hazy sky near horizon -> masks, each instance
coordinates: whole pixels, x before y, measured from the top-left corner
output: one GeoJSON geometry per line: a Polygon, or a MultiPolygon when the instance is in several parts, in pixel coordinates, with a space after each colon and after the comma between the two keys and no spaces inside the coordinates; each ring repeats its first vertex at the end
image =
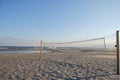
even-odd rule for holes
{"type": "Polygon", "coordinates": [[[120,30],[120,0],[0,0],[0,37],[6,37],[22,39],[29,40],[41,40],[41,39],[48,42],[51,41],[72,41],[89,39],[94,38],[101,37],[115,33],[116,30],[120,30]]]}

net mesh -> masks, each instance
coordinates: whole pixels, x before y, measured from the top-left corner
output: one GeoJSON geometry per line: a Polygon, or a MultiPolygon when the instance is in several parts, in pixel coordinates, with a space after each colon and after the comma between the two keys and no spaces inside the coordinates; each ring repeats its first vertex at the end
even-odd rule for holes
{"type": "Polygon", "coordinates": [[[46,49],[55,51],[56,50],[62,50],[60,49],[65,50],[69,50],[67,49],[71,50],[75,50],[86,51],[107,51],[105,50],[110,51],[115,51],[116,38],[116,34],[111,34],[113,35],[103,36],[105,37],[91,39],[78,41],[66,42],[56,42],[48,43],[44,42],[44,46],[46,49]]]}
{"type": "Polygon", "coordinates": [[[90,50],[94,50],[92,51],[99,50],[105,50],[106,48],[105,38],[103,36],[102,38],[98,38],[86,40],[78,41],[69,42],[55,43],[44,43],[44,45],[47,49],[56,50],[61,50],[59,49],[66,50],[79,50],[83,51],[87,50],[85,51],[90,50]]]}

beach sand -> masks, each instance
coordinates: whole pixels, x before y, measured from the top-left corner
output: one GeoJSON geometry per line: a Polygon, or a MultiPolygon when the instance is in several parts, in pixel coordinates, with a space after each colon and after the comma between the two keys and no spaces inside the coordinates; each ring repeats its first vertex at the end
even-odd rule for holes
{"type": "Polygon", "coordinates": [[[42,53],[44,54],[41,60],[40,58],[40,54],[36,53],[30,54],[0,54],[0,80],[120,80],[120,76],[116,74],[117,70],[116,69],[116,53],[110,52],[85,52],[69,53],[66,52],[62,53],[42,53]]]}

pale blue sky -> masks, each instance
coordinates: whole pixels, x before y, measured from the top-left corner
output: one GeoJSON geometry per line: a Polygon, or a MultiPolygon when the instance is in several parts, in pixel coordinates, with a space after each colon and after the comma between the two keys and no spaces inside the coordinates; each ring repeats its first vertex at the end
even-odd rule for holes
{"type": "Polygon", "coordinates": [[[115,33],[116,30],[120,30],[120,0],[0,0],[0,37],[9,37],[21,39],[30,40],[41,40],[41,39],[48,42],[51,41],[73,41],[89,39],[109,35],[115,33]]]}

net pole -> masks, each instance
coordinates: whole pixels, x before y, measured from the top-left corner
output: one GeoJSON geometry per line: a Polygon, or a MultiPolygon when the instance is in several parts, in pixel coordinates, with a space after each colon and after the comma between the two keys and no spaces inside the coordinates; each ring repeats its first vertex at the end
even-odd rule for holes
{"type": "Polygon", "coordinates": [[[103,38],[104,42],[105,52],[107,50],[106,45],[105,37],[103,38]]]}
{"type": "Polygon", "coordinates": [[[115,45],[116,49],[117,59],[117,74],[120,75],[120,65],[119,56],[120,58],[119,51],[119,31],[116,31],[116,47],[115,45]]]}
{"type": "Polygon", "coordinates": [[[40,44],[40,59],[42,59],[43,55],[42,53],[43,41],[41,39],[40,44]]]}

